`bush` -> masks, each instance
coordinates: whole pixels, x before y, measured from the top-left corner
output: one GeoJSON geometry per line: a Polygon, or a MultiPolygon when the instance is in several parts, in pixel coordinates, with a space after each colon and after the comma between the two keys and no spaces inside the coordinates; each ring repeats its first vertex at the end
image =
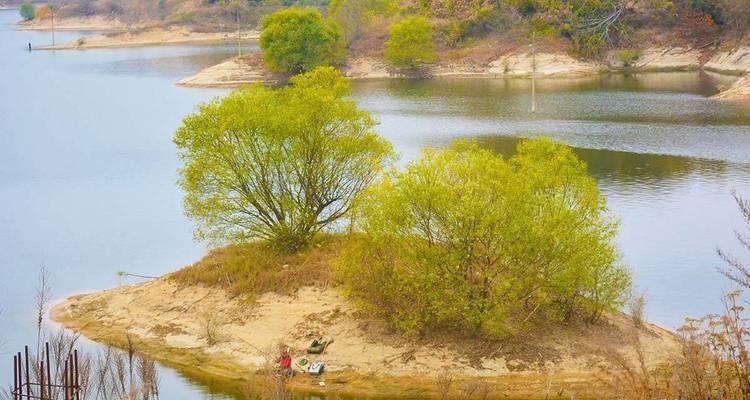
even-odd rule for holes
{"type": "Polygon", "coordinates": [[[22,3],[19,7],[19,13],[22,18],[27,21],[32,20],[34,17],[35,6],[33,4],[26,2],[27,3],[22,3]]]}
{"type": "Polygon", "coordinates": [[[262,18],[261,25],[260,45],[265,63],[272,71],[298,73],[308,71],[320,66],[327,66],[336,64],[343,59],[344,45],[340,29],[335,22],[324,19],[318,10],[313,8],[304,8],[292,7],[283,9],[262,18]]]}
{"type": "Polygon", "coordinates": [[[416,68],[434,62],[436,58],[432,34],[432,27],[426,18],[413,16],[404,19],[392,25],[390,31],[390,37],[385,44],[385,58],[391,65],[401,68],[416,68]]]}
{"type": "Polygon", "coordinates": [[[516,155],[507,161],[473,144],[457,143],[445,150],[426,150],[421,159],[410,163],[404,171],[394,172],[367,192],[355,218],[357,235],[341,254],[336,270],[351,295],[362,302],[366,310],[386,318],[397,330],[423,333],[433,329],[457,329],[467,332],[495,335],[518,329],[534,318],[569,320],[577,316],[593,322],[605,311],[621,306],[630,284],[629,272],[619,264],[614,241],[617,224],[607,216],[605,203],[593,179],[586,174],[586,166],[567,147],[543,139],[521,142],[516,155]]]}
{"type": "Polygon", "coordinates": [[[174,139],[184,164],[179,182],[185,193],[186,214],[198,223],[197,238],[218,241],[245,241],[249,239],[265,239],[271,241],[279,251],[294,252],[306,247],[315,234],[347,215],[355,199],[390,160],[392,152],[391,145],[371,130],[375,123],[368,112],[358,109],[355,102],[343,99],[349,92],[349,83],[333,67],[323,67],[292,78],[289,86],[277,89],[267,88],[259,84],[234,91],[227,96],[202,105],[196,113],[185,118],[174,139]]]}
{"type": "Polygon", "coordinates": [[[624,67],[631,67],[640,57],[640,51],[633,49],[624,49],[616,52],[615,54],[617,58],[621,61],[624,67]]]}

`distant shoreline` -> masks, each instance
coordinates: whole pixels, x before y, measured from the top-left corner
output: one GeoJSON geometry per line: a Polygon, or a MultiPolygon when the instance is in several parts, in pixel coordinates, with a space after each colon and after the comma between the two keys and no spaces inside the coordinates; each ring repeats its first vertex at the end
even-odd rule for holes
{"type": "MultiPolygon", "coordinates": [[[[589,62],[577,60],[566,54],[560,53],[537,53],[536,58],[536,78],[565,78],[595,76],[606,73],[618,73],[629,72],[636,73],[698,71],[702,70],[723,75],[741,77],[745,71],[750,71],[750,46],[733,51],[719,53],[706,63],[702,63],[700,59],[701,55],[698,51],[680,48],[644,50],[642,58],[634,66],[626,68],[610,60],[602,62],[589,62]]],[[[236,87],[260,81],[266,83],[273,84],[283,79],[265,68],[259,54],[255,53],[239,57],[234,57],[200,71],[194,75],[177,81],[178,86],[205,88],[217,87],[226,88],[236,87]]],[[[533,70],[531,54],[521,52],[506,54],[491,62],[485,64],[473,63],[465,61],[439,62],[429,67],[429,78],[439,79],[454,78],[458,79],[469,78],[499,79],[514,78],[529,79],[533,70]]],[[[370,57],[352,57],[341,68],[347,78],[355,80],[403,79],[408,77],[395,72],[381,59],[370,57]]]]}
{"type": "MultiPolygon", "coordinates": [[[[37,50],[78,50],[108,48],[123,48],[162,45],[197,44],[237,43],[237,32],[194,32],[185,28],[171,28],[167,29],[161,28],[146,28],[137,30],[102,34],[88,37],[84,37],[54,46],[46,46],[37,48],[37,50]]],[[[243,32],[240,41],[245,43],[257,41],[259,35],[256,31],[243,32]]]]}
{"type": "MultiPolygon", "coordinates": [[[[112,32],[123,31],[127,29],[128,25],[114,18],[103,17],[99,16],[93,16],[91,17],[81,17],[59,18],[55,19],[54,24],[54,31],[61,31],[99,32],[112,32]]],[[[51,19],[45,19],[43,20],[19,21],[15,23],[15,29],[22,31],[52,31],[52,23],[51,19]]]]}

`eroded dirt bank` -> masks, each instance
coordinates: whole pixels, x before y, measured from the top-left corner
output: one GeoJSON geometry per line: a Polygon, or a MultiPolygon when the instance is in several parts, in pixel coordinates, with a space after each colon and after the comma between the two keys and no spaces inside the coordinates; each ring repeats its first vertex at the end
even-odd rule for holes
{"type": "Polygon", "coordinates": [[[142,350],[155,358],[176,366],[223,378],[240,385],[265,365],[269,354],[275,354],[280,344],[291,347],[293,356],[300,358],[313,338],[332,335],[336,340],[320,358],[326,363],[326,373],[319,378],[301,374],[290,381],[291,386],[297,390],[382,397],[435,396],[435,379],[446,367],[456,376],[457,388],[463,383],[481,381],[491,385],[494,397],[527,398],[543,398],[560,394],[577,398],[592,398],[608,392],[612,376],[608,373],[610,356],[616,352],[635,362],[633,341],[637,334],[651,367],[671,359],[679,345],[672,333],[653,325],[636,330],[630,319],[622,315],[612,316],[597,326],[558,327],[533,331],[528,337],[502,341],[488,341],[461,339],[423,340],[392,334],[378,321],[365,317],[345,298],[332,288],[304,287],[291,296],[267,293],[252,301],[229,298],[224,290],[193,286],[178,286],[166,277],[155,281],[72,297],[54,307],[51,313],[52,318],[96,341],[122,344],[128,334],[142,350]],[[208,320],[215,325],[215,343],[211,344],[205,327],[208,320]]]}
{"type": "MultiPolygon", "coordinates": [[[[736,50],[717,53],[707,61],[703,61],[704,55],[699,51],[693,49],[676,47],[647,49],[640,52],[636,60],[627,67],[612,53],[602,62],[581,61],[563,53],[537,53],[536,58],[536,73],[538,77],[549,78],[590,76],[611,71],[620,71],[626,68],[634,72],[691,71],[703,69],[722,74],[741,76],[750,71],[750,56],[744,56],[750,52],[750,48],[746,47],[736,50]]],[[[531,76],[534,67],[532,56],[529,52],[510,52],[488,62],[479,62],[468,59],[438,62],[422,73],[433,78],[527,78],[531,76]]],[[[192,87],[235,87],[259,81],[269,83],[277,82],[279,78],[265,68],[259,54],[255,53],[238,58],[236,57],[205,69],[192,76],[178,81],[178,85],[192,87]]],[[[400,78],[406,76],[402,71],[393,70],[381,59],[370,57],[352,57],[342,68],[346,76],[352,79],[377,79],[400,78]]]]}

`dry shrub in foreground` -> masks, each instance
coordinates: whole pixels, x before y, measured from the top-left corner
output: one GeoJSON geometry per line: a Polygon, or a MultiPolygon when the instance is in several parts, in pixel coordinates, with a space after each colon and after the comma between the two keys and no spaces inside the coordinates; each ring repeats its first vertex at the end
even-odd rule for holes
{"type": "Polygon", "coordinates": [[[247,380],[244,389],[244,398],[247,400],[291,400],[293,397],[292,391],[287,388],[285,378],[278,373],[275,368],[276,364],[276,358],[279,353],[278,348],[286,346],[280,343],[277,347],[271,346],[261,351],[264,362],[263,366],[258,370],[254,376],[247,380]]]}
{"type": "MultiPolygon", "coordinates": [[[[94,352],[78,350],[79,360],[79,382],[81,389],[80,398],[87,400],[147,400],[158,399],[160,393],[158,372],[154,361],[139,352],[132,341],[128,340],[128,349],[120,350],[107,345],[94,352]]],[[[50,371],[54,382],[63,382],[65,362],[78,346],[80,336],[63,329],[45,334],[44,341],[49,342],[50,358],[50,371]]],[[[41,354],[31,353],[31,380],[37,382],[41,381],[41,354]]],[[[60,387],[53,387],[49,393],[45,393],[45,399],[50,393],[52,399],[63,399],[63,393],[60,387]]],[[[13,397],[7,389],[0,391],[0,399],[12,399],[13,397]]],[[[32,395],[40,396],[34,387],[32,395]]]]}
{"type": "Polygon", "coordinates": [[[658,368],[648,368],[640,341],[636,338],[633,345],[636,355],[636,362],[630,361],[620,353],[612,353],[609,358],[615,367],[612,377],[613,389],[622,400],[646,400],[669,399],[692,400],[750,400],[750,320],[744,314],[745,308],[739,303],[741,291],[734,291],[725,296],[723,314],[715,314],[696,319],[687,319],[685,324],[678,329],[681,345],[679,355],[668,365],[664,365],[658,368]]]}
{"type": "Polygon", "coordinates": [[[295,254],[280,254],[270,246],[262,242],[235,244],[213,250],[201,260],[168,276],[178,284],[225,288],[231,296],[247,296],[251,297],[268,292],[291,293],[301,287],[313,285],[324,286],[328,284],[330,279],[330,261],[337,256],[345,238],[333,235],[319,235],[310,248],[295,254]]]}

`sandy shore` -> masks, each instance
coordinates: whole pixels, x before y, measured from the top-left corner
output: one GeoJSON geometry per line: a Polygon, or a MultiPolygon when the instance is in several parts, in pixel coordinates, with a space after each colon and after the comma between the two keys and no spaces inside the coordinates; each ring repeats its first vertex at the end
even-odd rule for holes
{"type": "Polygon", "coordinates": [[[728,89],[712,97],[712,98],[722,100],[736,100],[745,101],[750,100],[750,73],[737,81],[737,82],[728,89]]]}
{"type": "MultiPolygon", "coordinates": [[[[190,87],[235,87],[260,81],[268,83],[275,83],[279,77],[266,70],[258,53],[237,58],[233,58],[205,69],[190,77],[177,81],[178,85],[190,87]]],[[[489,78],[512,77],[530,77],[532,69],[532,57],[529,53],[508,54],[488,64],[477,64],[466,61],[440,62],[430,67],[428,75],[433,78],[489,78]]],[[[537,54],[537,77],[574,77],[598,74],[607,70],[604,65],[579,61],[565,54],[537,54]]],[[[408,77],[408,75],[389,67],[383,60],[371,57],[353,57],[341,68],[345,76],[355,80],[401,78],[408,77]]]]}
{"type": "MultiPolygon", "coordinates": [[[[175,27],[166,29],[159,28],[104,34],[89,37],[81,38],[55,46],[55,50],[76,49],[115,48],[177,44],[208,44],[228,42],[237,42],[237,32],[194,32],[184,27],[175,27]]],[[[254,31],[243,32],[241,38],[242,42],[254,41],[258,39],[258,32],[254,31]]],[[[38,48],[44,50],[50,50],[51,46],[38,48]]]]}
{"type": "MultiPolygon", "coordinates": [[[[507,54],[487,63],[481,64],[465,61],[439,62],[430,67],[428,75],[434,78],[527,78],[531,76],[533,68],[533,58],[529,52],[515,52],[507,54]]],[[[245,56],[241,59],[234,58],[200,71],[195,75],[179,81],[178,85],[200,87],[231,87],[269,79],[274,82],[273,75],[266,71],[257,54],[245,56]]],[[[549,78],[590,76],[605,72],[622,70],[623,65],[612,55],[603,62],[590,62],[578,60],[566,54],[556,53],[537,53],[536,58],[536,77],[549,78]]],[[[643,51],[630,70],[642,72],[677,71],[700,70],[703,65],[700,60],[701,54],[695,50],[680,48],[648,49],[643,51]]],[[[392,69],[381,59],[370,57],[353,57],[342,69],[347,77],[354,79],[379,79],[404,77],[404,75],[392,69]]],[[[750,65],[746,67],[734,58],[729,59],[723,53],[710,60],[711,70],[720,73],[737,74],[738,70],[744,68],[750,69],[750,65]]]]}
{"type": "Polygon", "coordinates": [[[165,277],[151,282],[72,297],[54,307],[51,313],[52,318],[94,340],[122,345],[128,333],[146,353],[171,365],[220,378],[238,385],[260,369],[281,344],[290,347],[296,359],[302,356],[313,337],[332,336],[336,339],[324,355],[311,357],[326,362],[326,373],[319,377],[300,374],[289,383],[293,388],[303,391],[387,397],[434,394],[436,377],[446,366],[455,375],[457,384],[482,381],[493,386],[497,397],[503,392],[511,398],[544,398],[552,394],[564,393],[579,398],[598,396],[607,391],[608,375],[603,372],[609,365],[606,353],[615,351],[631,359],[635,358],[630,340],[637,334],[648,357],[648,365],[654,366],[671,358],[677,349],[677,341],[671,333],[656,326],[635,330],[626,316],[614,316],[596,327],[562,327],[516,342],[428,341],[394,335],[386,330],[381,322],[363,317],[350,302],[333,289],[304,287],[291,297],[268,293],[249,303],[229,298],[223,290],[193,286],[179,287],[165,277]],[[208,318],[217,326],[216,343],[209,344],[205,328],[208,318]]]}
{"type": "MultiPolygon", "coordinates": [[[[100,16],[93,16],[89,17],[55,18],[54,25],[55,30],[64,31],[120,31],[128,29],[128,25],[115,18],[100,16]]],[[[47,31],[52,29],[52,23],[51,19],[38,20],[23,21],[16,24],[16,29],[21,30],[47,31]]]]}
{"type": "MultiPolygon", "coordinates": [[[[685,48],[648,49],[641,51],[639,57],[627,70],[635,72],[661,72],[705,70],[723,75],[740,76],[750,73],[750,45],[733,50],[718,52],[706,62],[702,62],[702,54],[697,50],[685,48]]],[[[237,58],[233,58],[205,69],[192,76],[178,81],[177,85],[191,87],[235,87],[256,82],[277,83],[280,77],[269,72],[264,66],[258,53],[237,58]]],[[[533,59],[529,53],[517,52],[504,55],[488,63],[480,64],[467,61],[439,62],[430,67],[428,75],[433,78],[527,78],[531,76],[533,68],[533,59]]],[[[536,73],[538,78],[562,78],[592,76],[602,73],[623,71],[624,67],[614,54],[610,54],[604,62],[598,63],[577,60],[566,54],[552,53],[537,53],[536,58],[536,73]]],[[[381,59],[370,57],[353,57],[341,68],[345,75],[354,80],[401,78],[405,76],[394,70],[381,59]]],[[[735,100],[747,100],[750,83],[746,79],[739,81],[730,89],[713,97],[718,99],[735,100]]]]}

